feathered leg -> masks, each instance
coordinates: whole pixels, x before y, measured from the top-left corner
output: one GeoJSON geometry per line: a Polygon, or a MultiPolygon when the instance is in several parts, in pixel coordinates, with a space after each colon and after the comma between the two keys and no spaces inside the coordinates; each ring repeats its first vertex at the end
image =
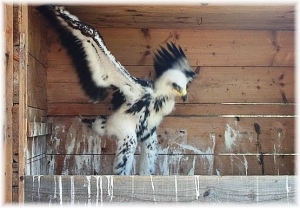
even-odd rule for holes
{"type": "Polygon", "coordinates": [[[104,136],[106,133],[106,129],[107,117],[105,116],[97,116],[96,118],[90,119],[84,118],[80,116],[80,118],[81,122],[86,123],[87,123],[90,128],[100,136],[104,136]]]}
{"type": "Polygon", "coordinates": [[[154,174],[155,170],[156,163],[157,157],[157,135],[155,131],[149,138],[141,143],[141,152],[140,165],[140,169],[139,174],[142,175],[149,175],[154,174]]]}
{"type": "Polygon", "coordinates": [[[113,169],[114,174],[121,175],[129,175],[132,168],[134,158],[134,154],[137,146],[137,141],[135,133],[133,134],[126,134],[128,135],[124,137],[126,138],[119,138],[117,141],[117,148],[113,169]]]}

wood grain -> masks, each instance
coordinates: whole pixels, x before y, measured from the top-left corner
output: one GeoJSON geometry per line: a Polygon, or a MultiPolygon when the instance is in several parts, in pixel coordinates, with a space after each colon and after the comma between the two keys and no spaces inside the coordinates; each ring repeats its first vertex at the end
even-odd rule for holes
{"type": "Polygon", "coordinates": [[[47,99],[46,90],[47,84],[45,83],[47,75],[46,72],[47,74],[46,68],[38,61],[34,57],[29,54],[28,55],[28,60],[29,64],[28,68],[27,81],[28,84],[27,89],[29,93],[28,94],[28,105],[35,108],[47,110],[47,99]]]}
{"type": "MultiPolygon", "coordinates": [[[[295,116],[295,105],[291,104],[257,104],[259,103],[251,104],[233,104],[229,103],[217,104],[204,104],[200,103],[196,104],[191,103],[187,104],[180,103],[176,103],[175,108],[169,116],[184,116],[207,117],[220,117],[224,116],[233,117],[247,117],[264,116],[268,117],[285,116],[295,116]]],[[[108,115],[112,113],[111,109],[111,105],[107,103],[50,103],[48,105],[47,111],[49,116],[76,116],[81,115],[85,116],[108,115]]]]}
{"type": "Polygon", "coordinates": [[[19,38],[20,38],[19,54],[20,60],[18,73],[19,71],[19,126],[18,124],[19,132],[19,174],[18,197],[18,202],[23,204],[24,200],[24,189],[25,191],[24,182],[24,175],[26,174],[27,150],[27,116],[28,98],[27,96],[29,92],[27,90],[28,57],[28,7],[22,4],[20,7],[20,34],[19,38]]]}
{"type": "MultiPolygon", "coordinates": [[[[223,175],[244,175],[285,174],[293,174],[295,170],[294,125],[294,118],[241,118],[238,122],[236,118],[222,118],[176,117],[178,118],[166,117],[157,132],[159,141],[159,157],[157,165],[157,175],[172,174],[177,174],[188,175],[193,168],[194,174],[210,175],[215,174],[217,168],[223,175]],[[259,126],[259,132],[255,127],[255,125],[259,126]]],[[[112,168],[113,160],[116,148],[115,140],[97,136],[84,124],[80,122],[78,117],[53,117],[48,121],[53,123],[52,138],[47,145],[49,149],[48,156],[49,171],[53,174],[83,174],[87,171],[90,174],[112,174],[112,168]]],[[[138,163],[139,159],[140,148],[138,147],[136,153],[135,173],[137,173],[139,167],[138,163]]]]}
{"type": "Polygon", "coordinates": [[[29,54],[37,60],[41,65],[46,66],[47,66],[47,56],[46,43],[47,39],[45,37],[47,36],[46,31],[45,23],[43,22],[41,18],[41,14],[35,9],[31,6],[29,6],[28,9],[28,24],[29,38],[28,40],[30,44],[29,43],[28,50],[29,54]]]}
{"type": "MultiPolygon", "coordinates": [[[[294,92],[295,85],[294,82],[294,67],[201,67],[198,77],[188,86],[188,98],[187,103],[292,103],[295,101],[294,92]]],[[[65,71],[65,69],[62,70],[54,69],[48,74],[47,96],[48,103],[88,103],[89,99],[84,93],[79,83],[74,71],[70,66],[70,70],[65,71]],[[59,78],[56,82],[55,77],[69,77],[67,78],[59,78]]],[[[129,67],[131,75],[145,78],[153,76],[153,73],[149,67],[129,67]]]]}
{"type": "MultiPolygon", "coordinates": [[[[275,31],[261,30],[257,31],[241,30],[219,30],[167,29],[150,29],[146,30],[122,28],[101,28],[100,32],[108,48],[115,57],[119,61],[124,65],[153,65],[152,57],[151,53],[155,52],[161,45],[165,45],[165,42],[170,41],[174,42],[182,47],[189,61],[192,66],[294,66],[294,31],[275,31]]],[[[49,66],[68,63],[69,58],[66,54],[66,50],[59,42],[57,33],[51,28],[47,30],[48,36],[47,42],[51,43],[48,55],[48,62],[49,66]]]]}
{"type": "Polygon", "coordinates": [[[234,29],[232,30],[241,29],[256,30],[275,29],[294,30],[294,18],[295,8],[291,5],[246,5],[242,6],[224,5],[189,5],[180,3],[180,5],[100,5],[79,5],[81,6],[71,5],[66,7],[70,12],[77,16],[83,21],[97,27],[148,28],[175,28],[188,29],[192,28],[203,29],[234,29]]]}
{"type": "Polygon", "coordinates": [[[224,176],[220,177],[216,176],[134,176],[129,177],[105,175],[101,176],[94,176],[89,175],[85,176],[25,176],[26,190],[25,201],[28,203],[36,202],[60,205],[70,204],[95,205],[97,206],[122,203],[123,206],[128,204],[123,202],[134,203],[147,203],[151,204],[171,202],[192,202],[196,204],[202,203],[216,203],[220,204],[229,203],[237,203],[261,205],[268,203],[286,205],[296,205],[296,180],[295,176],[224,176]]]}
{"type": "Polygon", "coordinates": [[[27,137],[34,137],[43,136],[51,134],[52,125],[50,123],[34,122],[32,123],[28,123],[27,126],[27,137]]]}
{"type": "Polygon", "coordinates": [[[13,25],[13,6],[8,4],[3,4],[4,12],[4,23],[5,27],[3,28],[5,33],[5,59],[6,57],[5,64],[5,87],[6,85],[5,92],[5,115],[6,119],[4,125],[4,138],[3,142],[4,152],[3,156],[4,156],[5,165],[3,165],[4,171],[4,184],[3,189],[4,195],[3,193],[5,203],[11,203],[12,201],[13,173],[13,169],[12,165],[13,161],[13,117],[12,113],[13,103],[13,30],[14,32],[13,25]]]}
{"type": "Polygon", "coordinates": [[[46,123],[47,121],[47,111],[45,110],[43,110],[31,107],[28,107],[27,114],[28,118],[28,122],[42,122],[46,123]]]}

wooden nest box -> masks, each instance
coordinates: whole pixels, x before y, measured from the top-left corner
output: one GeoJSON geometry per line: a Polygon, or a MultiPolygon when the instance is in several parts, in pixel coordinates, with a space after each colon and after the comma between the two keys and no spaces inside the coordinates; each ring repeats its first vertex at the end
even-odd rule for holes
{"type": "MultiPolygon", "coordinates": [[[[136,176],[124,177],[112,175],[112,165],[116,146],[114,140],[97,136],[84,124],[79,121],[78,116],[93,117],[97,115],[108,115],[111,111],[108,101],[93,104],[81,89],[71,61],[52,26],[32,5],[6,4],[5,8],[6,86],[5,161],[5,198],[6,202],[55,203],[79,203],[93,204],[113,202],[154,202],[167,201],[222,202],[226,201],[295,203],[295,114],[295,5],[236,6],[232,5],[111,5],[66,5],[67,10],[100,31],[108,48],[133,76],[149,79],[155,75],[152,59],[153,52],[167,41],[174,42],[182,47],[192,67],[198,75],[188,89],[189,97],[186,103],[178,101],[173,112],[164,119],[158,130],[159,152],[155,176],[137,176],[138,165],[131,172],[136,176]]],[[[138,164],[140,148],[136,148],[135,160],[138,164]]]]}

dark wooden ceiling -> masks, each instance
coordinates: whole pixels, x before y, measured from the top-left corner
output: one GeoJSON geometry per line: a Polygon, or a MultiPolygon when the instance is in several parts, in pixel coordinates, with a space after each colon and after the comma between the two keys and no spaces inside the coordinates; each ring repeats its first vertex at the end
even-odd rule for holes
{"type": "Polygon", "coordinates": [[[128,5],[124,6],[116,5],[69,5],[65,7],[73,14],[79,17],[82,21],[99,28],[102,27],[115,27],[138,28],[179,28],[202,29],[229,29],[264,30],[294,30],[295,6],[293,5],[276,5],[270,6],[266,5],[262,6],[235,6],[229,5],[225,6],[197,5],[177,5],[173,6],[167,5],[134,5],[132,6],[128,5]]]}

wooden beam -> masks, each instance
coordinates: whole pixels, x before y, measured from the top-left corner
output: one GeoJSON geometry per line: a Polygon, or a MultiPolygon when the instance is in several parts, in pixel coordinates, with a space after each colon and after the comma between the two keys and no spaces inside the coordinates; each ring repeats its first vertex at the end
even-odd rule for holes
{"type": "Polygon", "coordinates": [[[12,163],[13,171],[13,175],[12,173],[13,181],[13,202],[16,203],[18,202],[19,194],[18,192],[19,188],[19,180],[20,182],[19,175],[19,159],[20,161],[19,154],[19,105],[14,105],[13,108],[12,113],[13,111],[13,145],[13,165],[12,163]]]}
{"type": "Polygon", "coordinates": [[[25,203],[47,203],[60,205],[69,204],[102,205],[106,205],[110,203],[122,203],[126,202],[145,203],[149,203],[153,204],[167,202],[176,202],[215,203],[219,204],[228,203],[237,203],[261,205],[268,203],[276,204],[278,203],[284,206],[292,205],[296,205],[297,200],[296,187],[296,176],[201,176],[197,175],[193,176],[117,176],[108,175],[98,176],[93,175],[81,176],[25,176],[25,203]]]}
{"type": "Polygon", "coordinates": [[[267,29],[273,30],[277,29],[290,30],[294,30],[294,19],[295,9],[294,5],[263,5],[259,6],[249,5],[213,5],[209,4],[203,5],[187,5],[184,2],[180,5],[101,5],[82,5],[78,6],[68,5],[66,8],[73,14],[77,16],[83,21],[97,27],[148,28],[167,28],[196,29],[211,29],[215,30],[224,29],[232,29],[263,30],[267,29]]]}
{"type": "Polygon", "coordinates": [[[26,165],[27,159],[26,160],[27,146],[27,116],[28,98],[27,89],[28,57],[28,6],[23,4],[20,7],[21,11],[20,16],[20,35],[19,58],[19,185],[18,189],[19,195],[19,203],[24,203],[24,178],[26,169],[26,165]]]}
{"type": "Polygon", "coordinates": [[[13,172],[12,168],[13,158],[13,131],[12,133],[13,125],[12,117],[13,97],[13,30],[14,32],[13,25],[13,6],[10,4],[4,4],[4,10],[5,40],[6,45],[5,48],[6,65],[5,78],[5,128],[4,151],[5,151],[4,158],[5,163],[4,180],[4,203],[12,203],[12,178],[13,172]]]}

